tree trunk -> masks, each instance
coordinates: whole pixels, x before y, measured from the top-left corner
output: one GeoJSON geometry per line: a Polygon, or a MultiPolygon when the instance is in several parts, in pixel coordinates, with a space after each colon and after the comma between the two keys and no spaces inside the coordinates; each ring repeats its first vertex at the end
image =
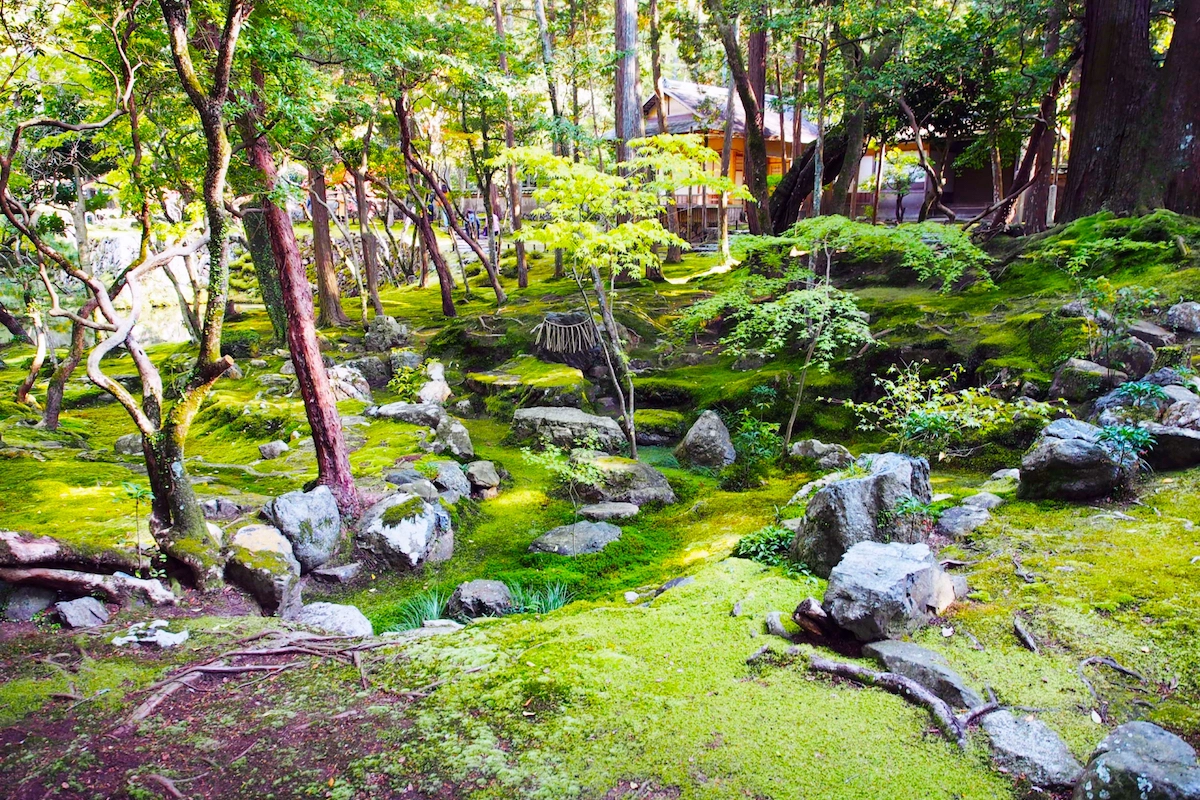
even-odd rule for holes
{"type": "Polygon", "coordinates": [[[287,333],[286,313],[284,309],[279,272],[273,257],[272,245],[264,218],[265,210],[258,208],[249,208],[243,213],[242,220],[246,235],[248,247],[266,310],[273,329],[275,339],[280,342],[285,341],[287,333]]]}
{"type": "Polygon", "coordinates": [[[33,307],[30,312],[31,322],[36,338],[36,351],[30,362],[26,377],[17,388],[15,398],[18,403],[28,405],[35,409],[39,408],[36,400],[31,398],[29,394],[36,381],[47,354],[47,337],[40,312],[37,308],[33,307]]]}
{"type": "MultiPolygon", "coordinates": [[[[726,178],[730,177],[732,157],[734,104],[735,88],[731,78],[727,84],[727,100],[725,110],[723,140],[720,165],[721,176],[726,178]]],[[[723,263],[729,263],[732,257],[730,248],[729,235],[728,204],[729,192],[721,192],[718,201],[718,223],[719,245],[723,263]]]]}
{"type": "Polygon", "coordinates": [[[616,0],[615,15],[615,46],[617,53],[614,94],[617,144],[617,162],[629,161],[628,142],[644,135],[642,111],[638,96],[637,25],[638,6],[636,0],[616,0]]]}
{"type": "Polygon", "coordinates": [[[1076,120],[1072,133],[1066,189],[1061,206],[1061,219],[1068,221],[1107,208],[1115,212],[1130,212],[1137,206],[1141,171],[1149,166],[1145,163],[1145,139],[1160,135],[1156,121],[1146,118],[1146,98],[1151,89],[1150,34],[1150,0],[1087,0],[1084,19],[1085,43],[1076,120]]]}
{"type": "Polygon", "coordinates": [[[1145,206],[1162,206],[1186,215],[1200,216],[1200,54],[1200,0],[1177,0],[1175,6],[1175,21],[1170,47],[1158,84],[1157,102],[1162,125],[1160,129],[1153,132],[1152,168],[1147,174],[1148,185],[1143,187],[1142,201],[1145,206]]]}
{"type": "Polygon", "coordinates": [[[746,147],[744,159],[744,174],[746,186],[754,198],[754,202],[747,202],[746,207],[750,233],[758,234],[770,229],[769,192],[767,180],[768,162],[765,140],[762,133],[763,121],[763,110],[751,84],[751,78],[743,60],[735,26],[726,16],[721,0],[706,0],[706,4],[720,34],[731,76],[745,112],[746,124],[746,147]]]}
{"type": "MultiPolygon", "coordinates": [[[[818,164],[823,178],[835,177],[840,173],[845,153],[846,139],[840,128],[835,128],[822,136],[824,146],[809,148],[792,165],[788,173],[784,175],[772,196],[770,208],[771,228],[775,235],[782,235],[798,220],[805,201],[812,194],[818,179],[818,164]],[[824,162],[817,160],[817,152],[824,150],[824,162]]],[[[814,213],[820,209],[814,195],[814,213]]]]}
{"type": "Polygon", "coordinates": [[[845,122],[846,140],[843,164],[832,187],[828,213],[849,216],[852,203],[851,191],[854,187],[860,166],[865,142],[865,120],[866,108],[864,102],[856,105],[846,116],[845,122]]]}
{"type": "MultiPolygon", "coordinates": [[[[828,53],[828,34],[827,27],[823,29],[818,62],[818,105],[817,138],[814,152],[812,182],[812,217],[820,216],[822,212],[823,189],[826,179],[826,146],[827,142],[825,128],[827,104],[826,81],[828,53]]],[[[844,159],[845,146],[843,145],[842,151],[844,159]]],[[[797,217],[799,209],[797,205],[797,217]]]]}
{"type": "Polygon", "coordinates": [[[363,174],[359,169],[350,169],[353,178],[359,228],[359,236],[368,294],[372,308],[377,316],[383,315],[384,311],[379,294],[379,265],[375,237],[369,226],[369,207],[363,174]]]}
{"type": "MultiPolygon", "coordinates": [[[[520,232],[522,225],[521,188],[513,164],[507,167],[507,176],[510,210],[511,227],[514,235],[520,232]]],[[[500,0],[493,0],[494,22],[497,36],[500,41],[499,67],[506,76],[510,73],[506,44],[506,37],[500,0]]],[[[516,237],[515,248],[518,288],[528,287],[528,267],[524,242],[516,237]]],[[[515,134],[512,119],[513,114],[510,100],[506,96],[505,133],[505,143],[508,148],[515,148],[515,134]]]]}
{"type": "MultiPolygon", "coordinates": [[[[1044,97],[1039,114],[1049,135],[1040,135],[1035,150],[1036,154],[1034,182],[1026,196],[1023,224],[1027,234],[1040,232],[1046,229],[1050,223],[1050,186],[1058,179],[1054,167],[1054,156],[1058,138],[1057,111],[1058,91],[1053,91],[1049,105],[1044,97]]],[[[1048,11],[1047,24],[1042,57],[1052,61],[1057,55],[1060,43],[1060,32],[1062,9],[1056,2],[1048,11]]],[[[1029,147],[1034,148],[1031,141],[1029,147]]]]}
{"type": "MultiPolygon", "coordinates": [[[[649,0],[651,60],[652,77],[656,99],[656,111],[660,134],[668,134],[661,83],[662,79],[660,38],[661,29],[658,5],[658,0],[649,0]]],[[[667,230],[673,234],[678,236],[678,215],[675,209],[674,192],[667,198],[666,211],[667,230]]],[[[670,245],[667,249],[666,260],[669,264],[682,262],[682,249],[677,245],[670,245]]],[[[655,264],[652,269],[647,267],[647,277],[652,280],[663,281],[662,268],[655,264]]]]}
{"type": "Polygon", "coordinates": [[[561,112],[559,107],[557,78],[554,67],[554,44],[547,18],[545,7],[545,0],[534,0],[534,9],[537,22],[541,47],[541,55],[544,73],[547,84],[552,115],[553,129],[553,138],[555,153],[559,155],[564,155],[561,127],[561,112]]]}
{"type": "MultiPolygon", "coordinates": [[[[342,513],[352,516],[358,513],[361,505],[351,472],[334,394],[322,358],[316,332],[311,288],[300,256],[291,222],[286,210],[270,198],[277,188],[276,166],[266,138],[259,130],[257,113],[249,112],[239,117],[238,122],[248,161],[261,177],[262,218],[278,273],[287,320],[286,336],[307,418],[311,428],[319,474],[318,482],[329,486],[342,513]]],[[[359,207],[360,219],[366,209],[359,207]]]]}
{"type": "MultiPolygon", "coordinates": [[[[42,420],[42,427],[48,430],[57,430],[59,423],[66,383],[82,360],[85,346],[85,326],[73,321],[71,331],[71,343],[67,358],[61,361],[51,377],[47,390],[45,407],[42,420]]],[[[81,317],[89,316],[96,306],[92,303],[90,307],[86,303],[80,313],[81,317]]]]}
{"type": "Polygon", "coordinates": [[[309,177],[309,191],[312,196],[311,209],[313,232],[314,263],[317,280],[319,303],[319,314],[316,325],[323,327],[330,326],[345,327],[352,324],[341,305],[341,295],[333,255],[325,175],[323,165],[311,162],[308,167],[309,177]]]}
{"type": "Polygon", "coordinates": [[[72,163],[73,180],[76,197],[72,209],[79,264],[81,269],[87,272],[90,267],[90,248],[86,216],[86,201],[82,176],[78,163],[72,163]]]}

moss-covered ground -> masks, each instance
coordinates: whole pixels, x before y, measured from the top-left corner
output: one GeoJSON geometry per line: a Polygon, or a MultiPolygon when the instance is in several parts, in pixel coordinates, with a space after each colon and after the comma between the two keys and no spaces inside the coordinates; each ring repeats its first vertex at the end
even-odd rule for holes
{"type": "MultiPolygon", "coordinates": [[[[575,517],[548,471],[506,440],[505,417],[466,419],[478,455],[507,471],[499,496],[457,509],[454,558],[419,572],[368,571],[348,588],[308,587],[305,597],[356,604],[380,631],[402,626],[405,602],[431,588],[447,594],[460,581],[488,577],[532,588],[563,584],[573,602],[545,616],[522,615],[371,653],[365,681],[353,664],[321,658],[263,681],[251,676],[209,680],[204,690],[166,704],[130,739],[104,738],[169,670],[223,653],[276,621],[245,615],[251,606],[230,590],[215,600],[188,595],[174,615],[193,635],[179,651],[114,649],[111,635],[154,612],[130,608],[96,634],[67,634],[50,622],[4,626],[0,641],[0,783],[12,797],[156,797],[152,772],[170,777],[185,797],[657,797],[987,798],[1020,796],[1011,779],[992,770],[980,734],[965,755],[943,741],[922,711],[888,694],[815,677],[804,670],[807,648],[786,657],[786,643],[763,634],[762,616],[823,592],[823,582],[727,556],[740,537],[797,510],[783,506],[811,475],[776,467],[766,485],[742,492],[722,491],[718,475],[681,469],[668,448],[643,448],[641,456],[667,475],[680,501],[624,521],[622,539],[601,553],[572,560],[526,552],[533,537],[575,517]],[[655,598],[652,589],[682,574],[696,581],[655,598]],[[765,643],[777,653],[748,667],[744,659],[765,643]]],[[[943,653],[974,685],[1043,718],[1082,759],[1110,726],[1135,717],[1151,718],[1196,741],[1200,738],[1200,532],[1200,471],[1147,477],[1133,503],[1088,506],[1008,501],[990,523],[943,554],[962,562],[975,592],[916,640],[943,653]],[[1078,672],[1081,660],[1104,654],[1142,673],[1145,683],[1085,666],[1100,698],[1090,696],[1078,672]],[[1043,644],[1037,656],[1021,647],[1011,632],[1016,614],[1043,644]]],[[[1056,266],[1063,246],[1116,239],[1142,245],[1097,245],[1091,269],[1121,285],[1155,285],[1171,300],[1198,296],[1195,228],[1159,214],[1138,222],[1093,217],[1029,243],[996,242],[993,290],[977,284],[944,295],[931,286],[867,284],[855,290],[883,346],[810,379],[799,430],[861,451],[875,446],[840,405],[819,398],[857,396],[888,362],[915,357],[965,365],[981,380],[1000,370],[1037,382],[1081,345],[1082,332],[1052,312],[1075,295],[1073,280],[1056,266]]],[[[113,453],[116,438],[133,430],[124,411],[82,381],[69,388],[61,431],[52,434],[29,426],[36,417],[7,401],[0,405],[0,525],[52,535],[80,547],[133,547],[147,523],[125,484],[146,485],[142,460],[113,453]]],[[[745,279],[711,255],[690,255],[665,269],[668,282],[620,288],[617,315],[638,340],[633,355],[661,368],[639,377],[639,419],[648,430],[677,431],[704,408],[736,409],[764,384],[780,390],[768,417],[784,419],[799,353],[745,371],[718,350],[714,335],[668,343],[667,332],[684,305],[745,279]]],[[[259,381],[282,366],[263,313],[250,302],[233,329],[259,332],[265,369],[239,358],[244,378],[219,382],[192,430],[187,463],[202,495],[224,495],[252,506],[313,479],[316,470],[301,402],[259,381]],[[293,445],[280,459],[261,461],[257,445],[279,438],[293,445]]],[[[435,288],[387,288],[384,308],[414,328],[415,347],[442,358],[460,394],[466,374],[508,367],[530,385],[558,387],[576,376],[514,358],[532,350],[532,329],[546,311],[576,307],[576,285],[551,278],[552,258],[534,256],[530,286],[499,311],[480,283],[452,323],[440,317],[435,288]]],[[[363,417],[347,425],[352,467],[362,486],[380,493],[383,472],[403,460],[427,464],[420,427],[363,417]]],[[[935,491],[959,498],[986,484],[985,472],[934,466],[935,491]]],[[[11,344],[4,349],[0,387],[20,381],[31,351],[11,344]]],[[[127,358],[104,361],[114,375],[133,375],[127,358]]],[[[163,362],[188,348],[160,345],[151,354],[163,362]]],[[[347,401],[338,410],[359,418],[364,404],[347,401]]],[[[358,332],[327,330],[331,342],[358,332]]]]}

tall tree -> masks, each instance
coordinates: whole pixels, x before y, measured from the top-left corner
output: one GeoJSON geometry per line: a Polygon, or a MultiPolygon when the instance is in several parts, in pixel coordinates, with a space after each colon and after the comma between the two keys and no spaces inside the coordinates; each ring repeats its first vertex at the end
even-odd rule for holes
{"type": "Polygon", "coordinates": [[[637,50],[638,0],[615,0],[615,34],[616,64],[614,92],[618,163],[630,160],[629,142],[642,136],[644,131],[642,109],[638,94],[638,84],[639,76],[637,50]]]}

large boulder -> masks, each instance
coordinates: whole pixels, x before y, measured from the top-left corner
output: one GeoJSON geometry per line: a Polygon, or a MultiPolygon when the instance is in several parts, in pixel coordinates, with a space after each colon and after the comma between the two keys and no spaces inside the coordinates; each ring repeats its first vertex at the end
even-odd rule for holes
{"type": "Polygon", "coordinates": [[[1200,302],[1188,301],[1171,306],[1168,310],[1166,320],[1169,327],[1191,333],[1200,333],[1200,302]]]}
{"type": "Polygon", "coordinates": [[[139,456],[143,454],[143,436],[139,433],[132,433],[121,436],[114,442],[114,451],[120,455],[139,456]]]}
{"type": "Polygon", "coordinates": [[[436,429],[443,419],[447,417],[445,410],[439,405],[431,403],[396,402],[369,408],[364,412],[366,416],[393,420],[436,429]]]}
{"type": "Polygon", "coordinates": [[[501,581],[480,579],[459,584],[452,594],[447,604],[447,611],[450,616],[460,618],[470,618],[490,616],[502,616],[513,611],[513,599],[509,587],[501,581]]]}
{"type": "Polygon", "coordinates": [[[1175,346],[1177,338],[1175,334],[1156,324],[1148,321],[1140,320],[1133,323],[1129,328],[1130,335],[1145,342],[1155,348],[1175,346]]]}
{"type": "Polygon", "coordinates": [[[927,623],[931,616],[945,610],[955,599],[953,583],[949,575],[942,570],[926,544],[879,543],[867,541],[853,545],[831,572],[823,603],[824,610],[839,626],[864,642],[900,637],[927,623]]]}
{"type": "Polygon", "coordinates": [[[268,502],[263,509],[263,514],[291,543],[294,556],[301,566],[303,572],[307,572],[326,563],[336,554],[340,538],[341,518],[335,498],[328,486],[319,485],[307,492],[297,491],[289,492],[268,502]]]}
{"type": "Polygon", "coordinates": [[[1056,373],[1049,389],[1050,399],[1064,399],[1069,402],[1078,403],[1086,402],[1094,399],[1128,380],[1127,374],[1084,359],[1073,358],[1066,361],[1056,373]]]}
{"type": "Polygon", "coordinates": [[[499,486],[501,480],[493,462],[489,461],[476,461],[467,465],[465,472],[466,477],[472,489],[483,491],[494,489],[499,486]]]}
{"type": "Polygon", "coordinates": [[[8,599],[5,608],[5,618],[11,621],[20,622],[29,622],[39,613],[45,610],[54,604],[58,594],[56,590],[37,586],[19,586],[13,590],[8,599]]]}
{"type": "Polygon", "coordinates": [[[1129,469],[1120,463],[1117,457],[1099,441],[1100,429],[1085,422],[1071,419],[1060,419],[1051,423],[1044,429],[1038,442],[1023,458],[1018,495],[1025,499],[1048,499],[1085,500],[1108,496],[1126,485],[1130,477],[1129,469]]]}
{"type": "Polygon", "coordinates": [[[381,315],[375,317],[369,322],[366,333],[363,338],[363,345],[366,350],[372,352],[383,352],[404,346],[409,341],[409,331],[407,326],[390,316],[381,315]]]}
{"type": "Polygon", "coordinates": [[[321,602],[303,605],[293,618],[295,622],[330,634],[360,637],[368,637],[373,635],[373,625],[356,606],[321,602]]]}
{"type": "Polygon", "coordinates": [[[1008,710],[994,711],[983,718],[982,725],[990,740],[993,760],[1013,777],[1023,777],[1035,787],[1052,790],[1067,789],[1074,785],[1082,772],[1082,767],[1072,755],[1060,737],[1044,723],[1031,717],[1016,717],[1008,710]]]}
{"type": "Polygon", "coordinates": [[[453,552],[453,532],[449,515],[439,503],[428,503],[413,494],[397,493],[382,500],[367,510],[360,522],[357,538],[361,546],[397,569],[411,569],[428,561],[437,562],[447,560],[453,552]]]}
{"type": "Polygon", "coordinates": [[[814,460],[819,468],[829,470],[837,470],[847,468],[854,462],[854,458],[848,449],[841,445],[824,443],[816,439],[809,439],[796,442],[791,446],[790,455],[797,458],[814,460]]]}
{"type": "Polygon", "coordinates": [[[720,469],[735,462],[736,453],[727,427],[718,415],[710,410],[705,410],[688,431],[675,451],[677,456],[681,461],[697,466],[720,469]]]}
{"type": "Polygon", "coordinates": [[[463,496],[469,495],[471,491],[471,484],[469,479],[465,474],[462,466],[456,462],[447,460],[431,462],[430,466],[436,470],[436,476],[433,481],[437,488],[463,496]]]}
{"type": "Polygon", "coordinates": [[[619,539],[621,535],[621,529],[611,523],[585,521],[557,527],[537,538],[529,547],[529,552],[538,553],[548,553],[566,556],[575,556],[599,552],[610,543],[619,539]]]}
{"type": "Polygon", "coordinates": [[[517,410],[513,417],[511,432],[513,438],[518,441],[546,441],[560,448],[593,447],[613,454],[627,446],[627,437],[616,422],[609,418],[588,414],[578,409],[566,407],[532,407],[517,410]]]}
{"type": "Polygon", "coordinates": [[[1195,750],[1182,739],[1151,723],[1136,721],[1123,724],[1115,729],[1099,743],[1082,775],[1075,785],[1073,800],[1200,800],[1200,771],[1195,750]]]}
{"type": "Polygon", "coordinates": [[[256,599],[265,615],[289,616],[300,608],[300,565],[294,556],[291,544],[277,528],[257,524],[243,527],[236,532],[230,541],[226,575],[231,582],[247,591],[256,599]]]}
{"type": "Polygon", "coordinates": [[[943,656],[911,642],[892,640],[883,640],[866,645],[863,649],[863,655],[874,659],[887,671],[909,678],[955,708],[975,708],[984,704],[982,697],[974,690],[968,687],[960,675],[951,669],[943,656]]]}
{"type": "Polygon", "coordinates": [[[387,386],[393,374],[391,362],[389,358],[373,355],[369,355],[346,361],[346,366],[357,370],[363,375],[371,389],[381,389],[387,386]]]}
{"type": "Polygon", "coordinates": [[[915,541],[920,535],[911,522],[896,512],[898,504],[906,498],[914,498],[923,503],[929,503],[932,497],[928,462],[924,459],[888,453],[863,460],[870,472],[865,476],[834,481],[817,491],[808,504],[803,522],[791,547],[792,558],[805,564],[817,575],[825,578],[852,546],[860,542],[915,541]]]}
{"type": "Polygon", "coordinates": [[[1156,359],[1156,352],[1154,346],[1139,338],[1131,336],[1112,344],[1106,356],[1100,360],[1104,366],[1122,371],[1132,376],[1144,376],[1152,370],[1156,359]]]}
{"type": "Polygon", "coordinates": [[[1141,426],[1154,438],[1154,444],[1141,457],[1153,469],[1159,471],[1181,470],[1200,465],[1200,430],[1153,423],[1145,423],[1141,426]]]}
{"type": "Polygon", "coordinates": [[[612,502],[629,503],[640,506],[651,503],[673,504],[677,499],[665,476],[661,472],[642,462],[597,451],[577,450],[571,454],[571,461],[594,474],[595,482],[576,482],[574,489],[578,495],[590,503],[612,502]]]}

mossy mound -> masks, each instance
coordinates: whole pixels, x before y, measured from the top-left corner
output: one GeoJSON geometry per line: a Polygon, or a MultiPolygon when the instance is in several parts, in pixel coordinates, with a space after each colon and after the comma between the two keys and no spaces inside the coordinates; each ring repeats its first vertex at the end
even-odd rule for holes
{"type": "Polygon", "coordinates": [[[589,385],[580,370],[563,364],[544,362],[531,355],[519,355],[493,370],[467,373],[465,381],[466,388],[483,397],[494,398],[516,408],[551,405],[584,408],[589,404],[589,385]]]}

